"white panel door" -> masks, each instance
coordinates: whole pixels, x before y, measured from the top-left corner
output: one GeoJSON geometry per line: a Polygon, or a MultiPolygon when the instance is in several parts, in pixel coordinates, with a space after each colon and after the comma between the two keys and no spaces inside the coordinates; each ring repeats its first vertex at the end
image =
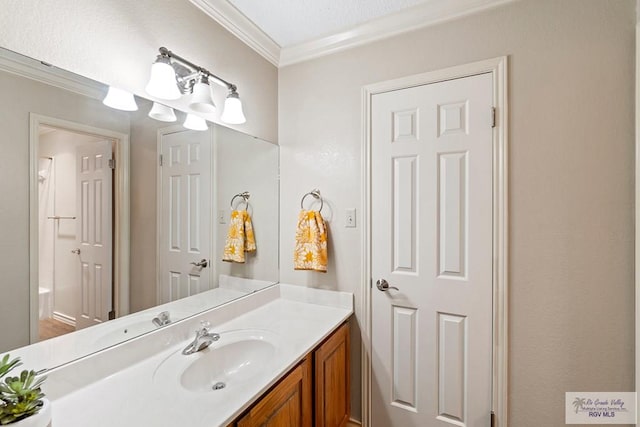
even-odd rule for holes
{"type": "Polygon", "coordinates": [[[113,309],[112,256],[112,225],[113,199],[112,195],[113,179],[113,170],[109,164],[112,157],[112,141],[101,141],[81,145],[76,148],[76,190],[77,242],[79,265],[80,302],[76,316],[76,330],[109,320],[109,312],[113,309]]]}
{"type": "Polygon", "coordinates": [[[492,344],[492,80],[490,73],[374,95],[372,102],[372,316],[372,427],[441,427],[446,426],[489,427],[491,406],[492,344]],[[384,288],[385,280],[390,289],[379,291],[376,281],[384,288]]]}
{"type": "Polygon", "coordinates": [[[160,263],[160,303],[165,303],[202,292],[211,288],[211,264],[210,260],[211,236],[211,138],[210,130],[205,132],[186,130],[162,135],[161,144],[162,161],[161,170],[161,198],[160,263]]]}

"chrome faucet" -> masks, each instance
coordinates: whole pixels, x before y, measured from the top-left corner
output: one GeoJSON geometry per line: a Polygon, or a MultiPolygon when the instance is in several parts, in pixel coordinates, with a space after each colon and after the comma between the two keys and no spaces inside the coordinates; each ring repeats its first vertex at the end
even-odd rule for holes
{"type": "Polygon", "coordinates": [[[206,321],[201,321],[202,328],[196,331],[196,335],[194,340],[182,350],[182,355],[189,355],[202,350],[210,346],[214,342],[220,339],[220,335],[216,333],[209,332],[210,323],[206,321]]]}
{"type": "Polygon", "coordinates": [[[152,323],[157,327],[159,328],[160,327],[165,326],[171,323],[170,314],[168,311],[164,311],[160,313],[157,316],[152,319],[152,323]]]}

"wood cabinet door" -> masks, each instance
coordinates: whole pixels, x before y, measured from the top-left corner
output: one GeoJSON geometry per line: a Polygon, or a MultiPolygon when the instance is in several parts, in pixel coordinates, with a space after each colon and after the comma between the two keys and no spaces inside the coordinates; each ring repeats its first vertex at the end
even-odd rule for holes
{"type": "Polygon", "coordinates": [[[350,341],[349,326],[346,322],[328,338],[314,353],[315,373],[315,392],[316,398],[315,405],[315,427],[345,427],[350,417],[350,341]]]}
{"type": "Polygon", "coordinates": [[[269,392],[245,415],[237,423],[237,427],[312,427],[312,386],[311,379],[312,371],[311,358],[307,357],[269,392]]]}

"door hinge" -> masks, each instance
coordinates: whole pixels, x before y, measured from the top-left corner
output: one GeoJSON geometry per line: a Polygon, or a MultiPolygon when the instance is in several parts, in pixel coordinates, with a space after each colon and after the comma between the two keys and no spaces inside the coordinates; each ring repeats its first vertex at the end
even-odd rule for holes
{"type": "Polygon", "coordinates": [[[491,112],[491,120],[492,126],[490,127],[495,128],[496,126],[496,108],[494,107],[492,107],[491,112]]]}
{"type": "Polygon", "coordinates": [[[163,166],[163,156],[161,153],[159,156],[159,166],[163,166]]]}
{"type": "Polygon", "coordinates": [[[115,169],[115,159],[112,158],[108,160],[108,167],[111,169],[115,169]]]}
{"type": "Polygon", "coordinates": [[[114,320],[115,318],[115,312],[116,311],[112,310],[108,313],[108,319],[110,320],[114,320]]]}
{"type": "Polygon", "coordinates": [[[491,427],[495,427],[495,415],[494,411],[491,411],[490,418],[490,425],[491,427]]]}

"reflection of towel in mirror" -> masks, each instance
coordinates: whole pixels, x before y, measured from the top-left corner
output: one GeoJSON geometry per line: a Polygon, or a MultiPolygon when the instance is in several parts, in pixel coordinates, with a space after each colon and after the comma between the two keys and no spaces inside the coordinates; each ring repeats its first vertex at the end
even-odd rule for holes
{"type": "Polygon", "coordinates": [[[224,249],[223,261],[245,263],[245,252],[251,252],[256,251],[256,247],[252,224],[250,214],[245,210],[235,210],[231,212],[230,223],[224,249]]]}
{"type": "Polygon", "coordinates": [[[313,270],[323,272],[327,272],[327,230],[325,222],[319,211],[303,210],[299,214],[296,235],[296,240],[294,258],[294,270],[313,270]]]}

